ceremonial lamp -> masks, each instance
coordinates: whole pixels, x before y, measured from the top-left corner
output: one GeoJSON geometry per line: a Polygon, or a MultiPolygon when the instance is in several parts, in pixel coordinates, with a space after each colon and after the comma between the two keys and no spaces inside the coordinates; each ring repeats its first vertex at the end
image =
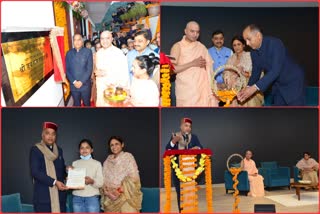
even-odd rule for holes
{"type": "Polygon", "coordinates": [[[238,175],[242,170],[241,166],[237,167],[233,166],[234,167],[229,167],[229,163],[231,159],[231,158],[236,157],[240,157],[242,161],[243,159],[243,157],[239,154],[232,154],[227,160],[227,167],[230,172],[233,176],[232,181],[233,179],[234,184],[233,185],[233,189],[236,191],[233,194],[234,199],[233,208],[233,213],[240,213],[240,208],[239,210],[238,205],[240,201],[238,194],[239,196],[239,189],[238,191],[237,186],[239,182],[237,179],[238,175]]]}
{"type": "Polygon", "coordinates": [[[237,67],[232,65],[224,65],[219,67],[214,71],[214,73],[212,83],[212,89],[214,94],[222,101],[226,103],[224,106],[229,107],[231,103],[236,96],[239,91],[243,88],[246,83],[246,79],[245,78],[237,67]],[[223,82],[219,82],[216,80],[218,75],[222,75],[222,78],[223,82]]]}

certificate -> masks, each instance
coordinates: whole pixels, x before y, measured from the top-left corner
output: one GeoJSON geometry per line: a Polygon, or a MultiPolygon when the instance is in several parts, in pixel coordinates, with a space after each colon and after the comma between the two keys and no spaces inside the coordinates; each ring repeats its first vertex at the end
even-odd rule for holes
{"type": "Polygon", "coordinates": [[[75,168],[73,169],[69,169],[68,172],[68,176],[66,186],[70,189],[84,189],[85,187],[85,183],[86,169],[84,168],[75,168]]]}

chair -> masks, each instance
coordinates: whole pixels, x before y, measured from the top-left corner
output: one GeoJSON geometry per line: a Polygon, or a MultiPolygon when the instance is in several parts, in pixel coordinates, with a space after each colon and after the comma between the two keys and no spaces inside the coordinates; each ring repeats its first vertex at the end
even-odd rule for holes
{"type": "Polygon", "coordinates": [[[142,187],[141,190],[143,194],[142,207],[141,211],[139,212],[148,213],[156,213],[160,212],[160,189],[158,188],[150,188],[142,187]]]}
{"type": "MultiPolygon", "coordinates": [[[[34,209],[33,204],[22,204],[21,202],[21,198],[20,193],[16,193],[8,195],[3,195],[2,198],[2,212],[14,212],[33,213],[34,211],[34,209]]],[[[68,191],[67,196],[66,212],[73,212],[72,199],[72,191],[68,191]]]]}
{"type": "Polygon", "coordinates": [[[317,87],[313,87],[310,86],[306,87],[306,105],[309,106],[318,106],[319,102],[319,97],[318,92],[319,94],[319,88],[317,87]]]}
{"type": "Polygon", "coordinates": [[[21,198],[20,193],[13,193],[15,194],[5,195],[4,195],[1,197],[2,201],[2,208],[1,212],[14,212],[18,213],[19,212],[30,213],[34,212],[33,205],[29,204],[22,204],[21,202],[21,198]]]}
{"type": "Polygon", "coordinates": [[[264,178],[264,185],[269,188],[271,187],[275,187],[288,186],[286,187],[290,188],[290,168],[288,167],[279,167],[276,161],[271,161],[273,162],[261,162],[261,168],[259,168],[259,174],[261,174],[264,178]]]}
{"type": "MultiPolygon", "coordinates": [[[[248,178],[248,174],[247,171],[243,171],[239,173],[238,177],[239,183],[237,187],[238,190],[241,191],[249,192],[250,191],[250,187],[248,178]]],[[[233,187],[233,183],[234,185],[233,179],[232,181],[233,175],[227,170],[225,170],[224,177],[226,193],[227,195],[229,190],[234,190],[233,187]]]]}
{"type": "Polygon", "coordinates": [[[295,166],[293,166],[293,174],[294,182],[297,182],[302,179],[300,175],[300,173],[299,169],[295,166]]]}

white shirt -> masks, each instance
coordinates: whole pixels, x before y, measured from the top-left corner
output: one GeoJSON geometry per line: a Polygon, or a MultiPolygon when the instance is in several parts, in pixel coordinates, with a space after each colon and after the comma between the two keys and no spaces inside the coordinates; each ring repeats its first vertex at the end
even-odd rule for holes
{"type": "Polygon", "coordinates": [[[134,106],[159,106],[159,90],[157,86],[153,80],[149,79],[138,79],[134,77],[130,88],[131,102],[134,106]]]}
{"type": "Polygon", "coordinates": [[[126,57],[120,49],[112,45],[110,47],[106,49],[102,48],[96,53],[96,66],[98,70],[100,70],[104,71],[104,75],[103,76],[106,80],[105,84],[107,85],[112,84],[124,87],[128,87],[129,79],[129,75],[127,70],[128,66],[126,57]]]}

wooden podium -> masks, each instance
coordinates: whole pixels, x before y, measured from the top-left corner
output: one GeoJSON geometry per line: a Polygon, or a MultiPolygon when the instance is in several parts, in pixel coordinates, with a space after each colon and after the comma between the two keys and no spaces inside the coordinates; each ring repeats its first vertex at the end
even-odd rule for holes
{"type": "Polygon", "coordinates": [[[170,212],[171,208],[171,178],[172,168],[174,172],[173,176],[177,176],[180,181],[180,204],[182,213],[193,213],[198,212],[198,197],[197,193],[198,189],[196,179],[203,171],[205,172],[206,190],[207,210],[208,214],[213,212],[212,194],[211,169],[211,161],[210,157],[212,154],[211,150],[207,149],[195,149],[191,150],[167,150],[163,156],[164,164],[164,183],[166,194],[166,199],[165,203],[164,212],[170,212]],[[201,156],[199,162],[197,163],[197,155],[201,156]]]}

